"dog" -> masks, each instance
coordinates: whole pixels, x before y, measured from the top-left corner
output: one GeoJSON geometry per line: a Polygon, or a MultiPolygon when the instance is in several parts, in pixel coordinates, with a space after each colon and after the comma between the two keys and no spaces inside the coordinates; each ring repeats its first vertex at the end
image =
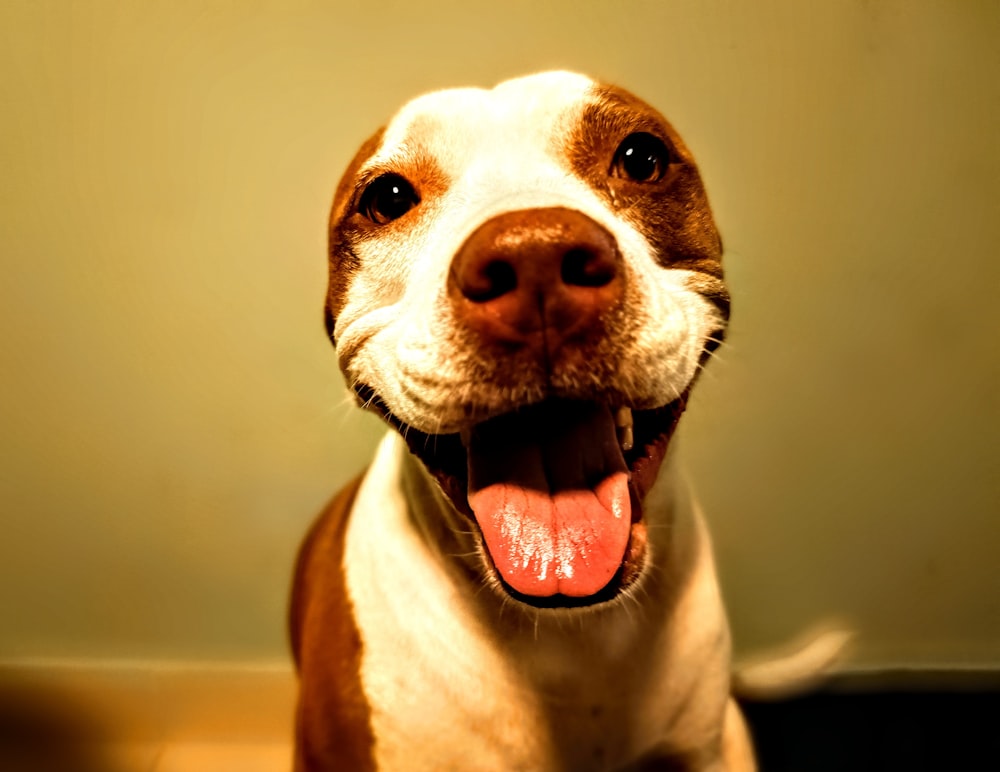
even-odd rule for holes
{"type": "Polygon", "coordinates": [[[415,98],[360,148],[336,189],[329,224],[329,283],[324,317],[343,372],[359,402],[391,425],[366,473],[337,495],[309,533],[297,559],[291,605],[291,641],[300,681],[295,734],[295,770],[322,770],[681,770],[742,772],[756,769],[751,742],[731,693],[730,636],[703,516],[679,469],[673,434],[699,373],[724,338],[731,304],[722,269],[723,247],[695,161],[675,129],[653,108],[627,91],[569,72],[550,72],[505,81],[491,90],[455,88],[415,98]]]}

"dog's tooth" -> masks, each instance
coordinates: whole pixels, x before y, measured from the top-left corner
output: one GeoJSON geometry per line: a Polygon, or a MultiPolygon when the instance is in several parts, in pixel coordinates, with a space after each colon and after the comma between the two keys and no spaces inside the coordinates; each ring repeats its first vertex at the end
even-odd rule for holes
{"type": "Polygon", "coordinates": [[[633,431],[633,427],[631,425],[622,428],[619,432],[619,440],[622,450],[626,452],[632,449],[634,442],[633,431]]]}
{"type": "Polygon", "coordinates": [[[633,428],[633,418],[631,409],[626,406],[622,406],[615,411],[614,419],[617,430],[618,439],[623,451],[628,451],[632,449],[634,443],[633,428]]]}

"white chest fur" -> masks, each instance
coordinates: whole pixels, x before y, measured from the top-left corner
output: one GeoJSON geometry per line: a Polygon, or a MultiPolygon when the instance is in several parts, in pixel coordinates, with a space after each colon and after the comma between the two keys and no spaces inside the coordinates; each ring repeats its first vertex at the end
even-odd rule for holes
{"type": "Polygon", "coordinates": [[[660,505],[650,516],[655,541],[650,548],[685,554],[674,575],[653,575],[636,596],[586,612],[532,612],[500,600],[487,588],[470,587],[470,578],[424,539],[402,481],[408,451],[395,432],[386,436],[357,498],[348,530],[345,557],[347,585],[362,640],[361,681],[370,705],[377,764],[382,770],[604,770],[658,746],[699,748],[716,742],[727,691],[728,641],[704,530],[684,488],[650,492],[648,503],[660,505]]]}

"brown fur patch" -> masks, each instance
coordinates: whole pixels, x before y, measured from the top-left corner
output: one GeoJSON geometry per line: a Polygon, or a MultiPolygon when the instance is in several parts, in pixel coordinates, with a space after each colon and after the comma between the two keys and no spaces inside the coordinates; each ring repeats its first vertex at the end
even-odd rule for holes
{"type": "MultiPolygon", "coordinates": [[[[367,184],[382,174],[399,174],[412,185],[422,203],[439,195],[447,188],[449,181],[431,154],[419,148],[419,143],[414,143],[415,149],[400,156],[365,168],[367,163],[380,148],[385,131],[384,126],[365,142],[349,165],[337,187],[329,219],[329,282],[325,312],[327,333],[333,340],[335,333],[336,319],[343,306],[353,276],[359,266],[355,245],[369,236],[394,229],[410,227],[410,214],[384,224],[373,223],[357,209],[358,200],[367,184]]],[[[419,203],[414,214],[419,216],[421,209],[419,203]]]]}
{"type": "Polygon", "coordinates": [[[328,335],[332,340],[335,333],[335,320],[344,303],[351,279],[358,267],[358,259],[344,239],[340,224],[356,199],[357,176],[361,167],[379,148],[385,131],[384,126],[368,139],[356,153],[340,180],[336,189],[329,219],[328,234],[329,274],[327,297],[325,308],[325,322],[328,335]]]}
{"type": "Polygon", "coordinates": [[[360,678],[362,643],[346,588],[343,564],[344,544],[349,516],[362,480],[362,474],[337,494],[312,527],[299,553],[296,565],[290,609],[290,631],[292,648],[300,679],[300,689],[296,720],[295,771],[302,772],[341,769],[362,772],[374,769],[374,738],[371,726],[370,709],[364,694],[360,678]]]}
{"type": "Polygon", "coordinates": [[[721,240],[715,226],[706,194],[695,162],[678,134],[659,112],[625,90],[615,87],[602,86],[595,90],[593,101],[586,105],[574,130],[569,132],[564,143],[564,151],[574,171],[590,184],[608,203],[612,210],[639,230],[656,250],[658,260],[664,267],[689,269],[722,279],[721,240]],[[646,132],[659,138],[670,149],[670,164],[661,178],[654,182],[639,182],[608,174],[617,148],[626,137],[635,132],[646,132]]]}

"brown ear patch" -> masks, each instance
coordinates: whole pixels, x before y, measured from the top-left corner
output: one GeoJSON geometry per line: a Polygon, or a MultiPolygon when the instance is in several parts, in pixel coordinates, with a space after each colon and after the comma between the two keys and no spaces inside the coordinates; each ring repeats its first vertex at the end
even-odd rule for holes
{"type": "Polygon", "coordinates": [[[574,171],[605,199],[611,209],[641,232],[653,247],[659,262],[665,267],[691,269],[721,279],[721,241],[713,220],[707,197],[695,162],[678,134],[660,113],[630,93],[617,87],[599,86],[594,91],[592,100],[586,104],[576,125],[565,141],[564,151],[574,171]],[[610,169],[618,147],[627,136],[638,132],[649,133],[660,139],[670,151],[670,163],[662,177],[653,182],[640,182],[611,175],[610,169]]]}
{"type": "Polygon", "coordinates": [[[357,257],[344,238],[342,230],[339,226],[354,200],[358,173],[364,163],[379,149],[386,129],[382,127],[361,146],[347,167],[336,188],[329,218],[328,233],[329,278],[327,295],[324,313],[326,330],[329,337],[333,340],[336,318],[342,306],[352,278],[358,267],[357,257]]]}

